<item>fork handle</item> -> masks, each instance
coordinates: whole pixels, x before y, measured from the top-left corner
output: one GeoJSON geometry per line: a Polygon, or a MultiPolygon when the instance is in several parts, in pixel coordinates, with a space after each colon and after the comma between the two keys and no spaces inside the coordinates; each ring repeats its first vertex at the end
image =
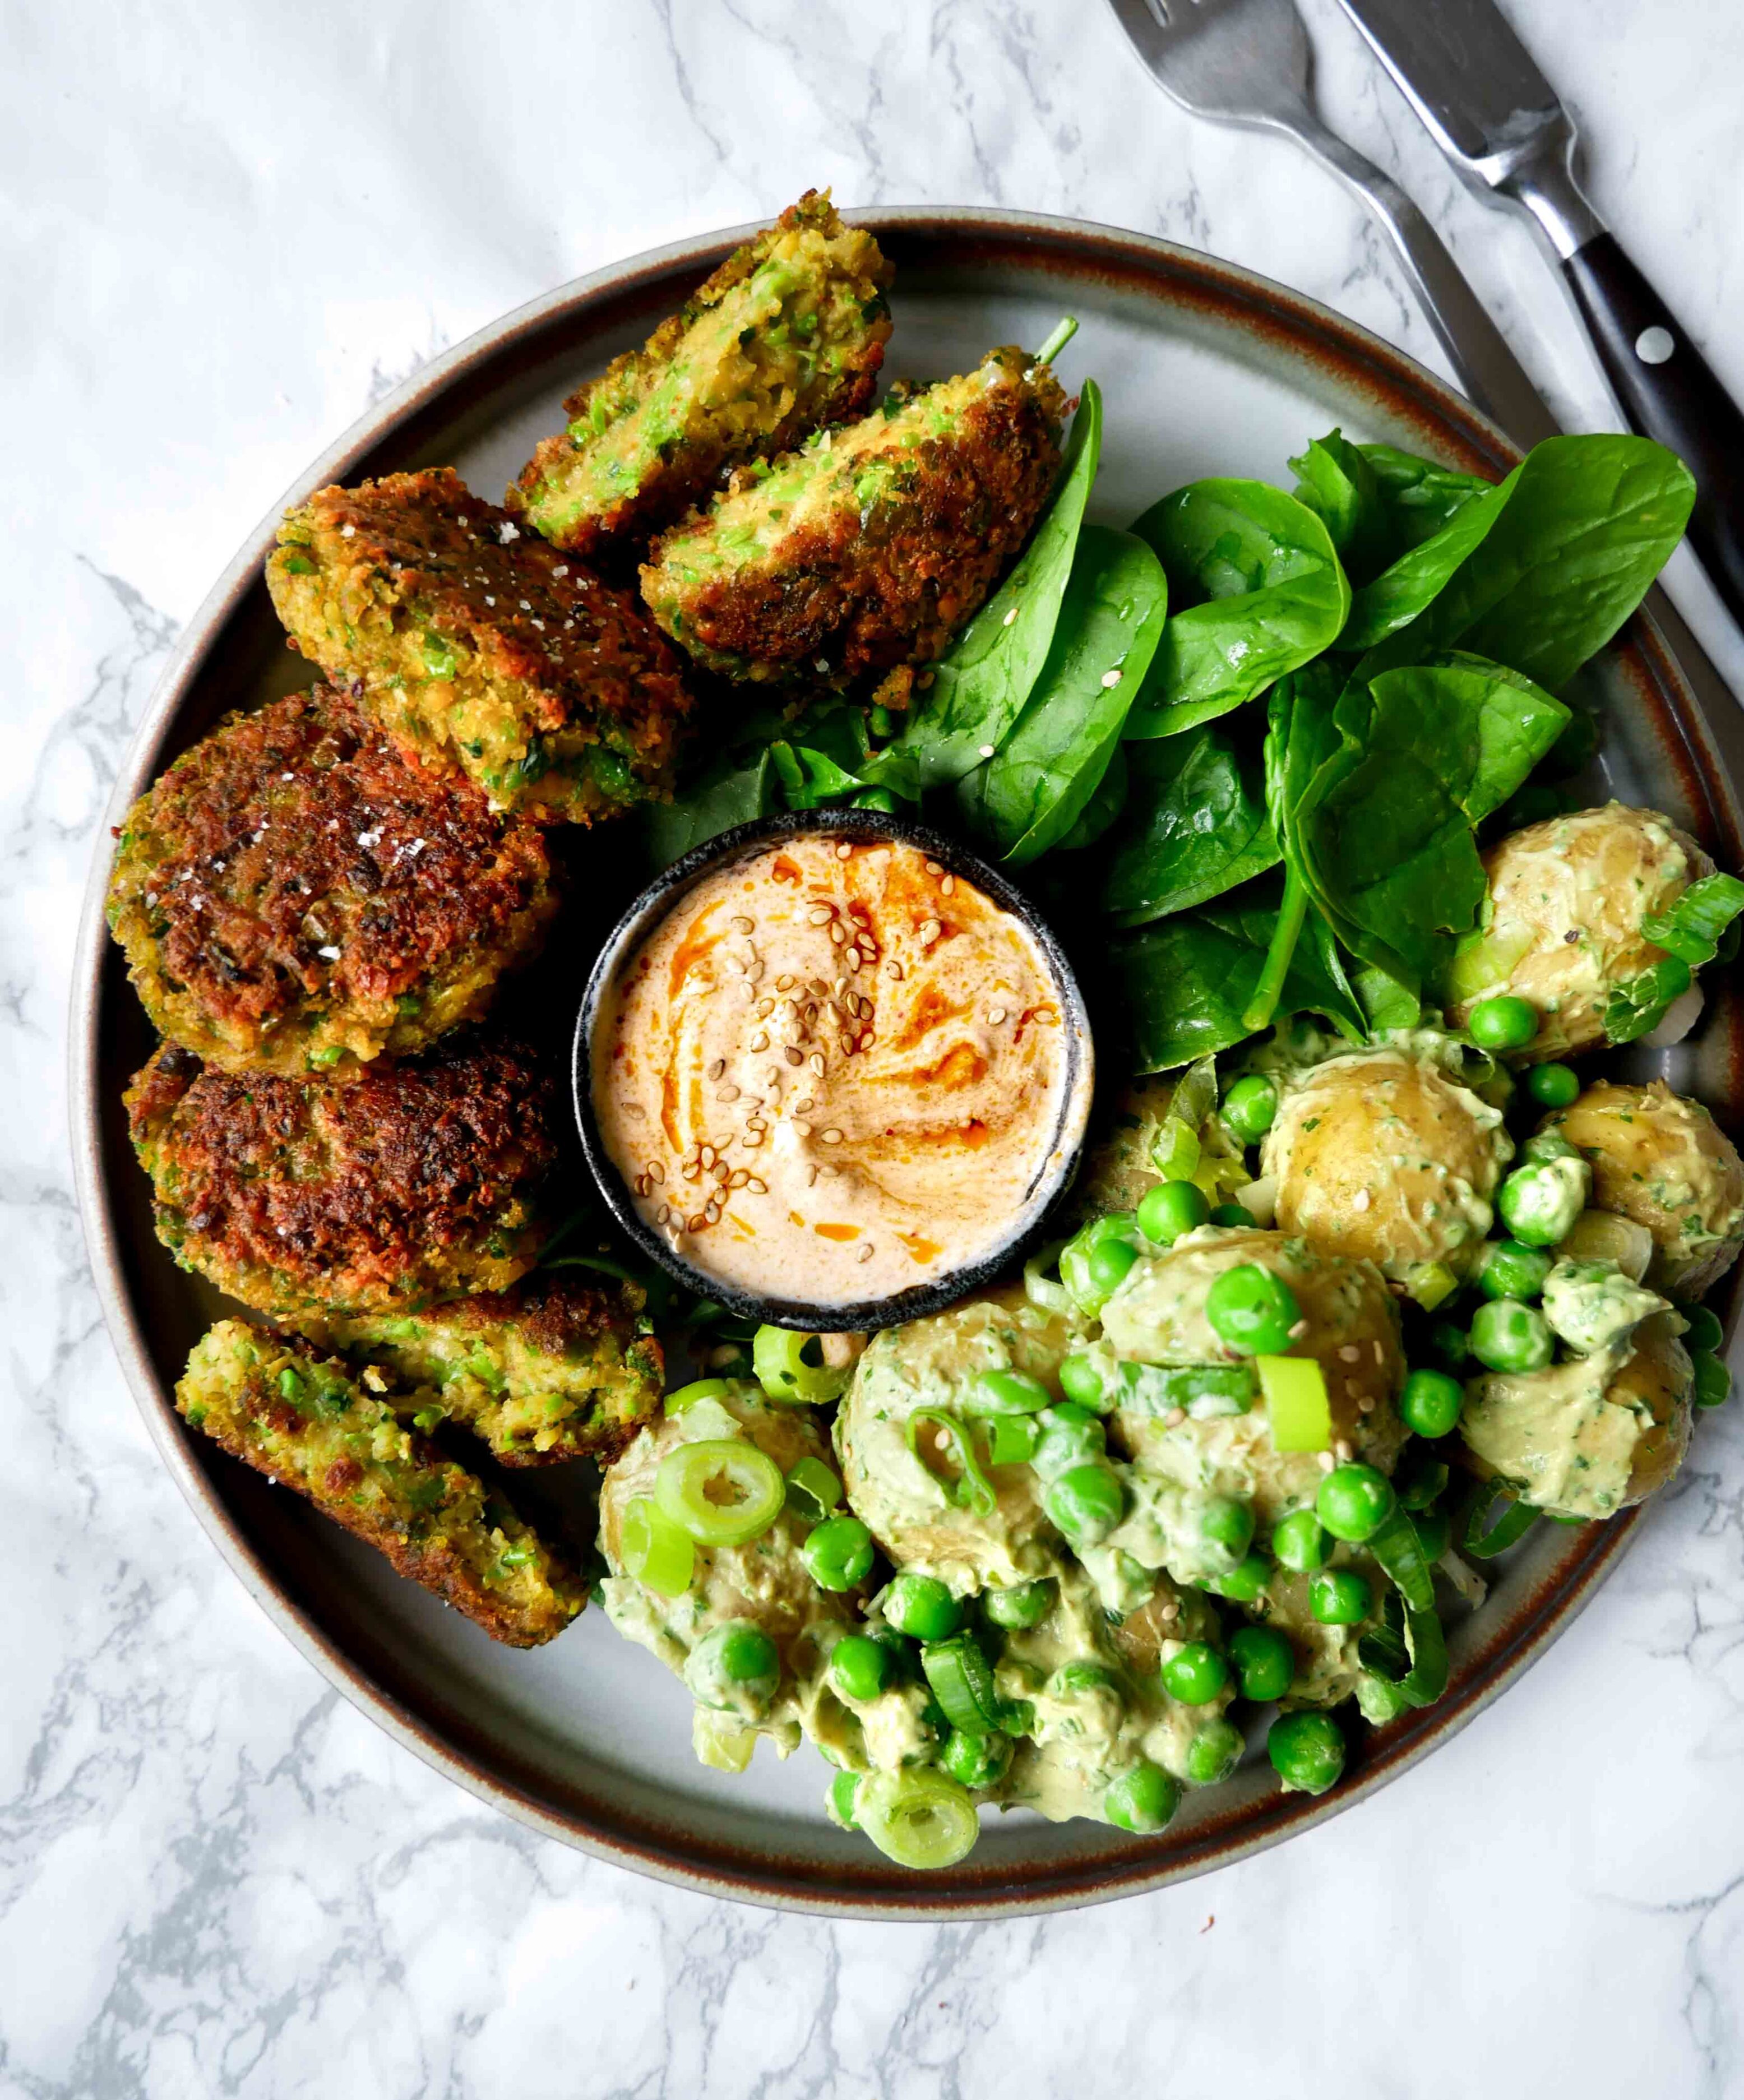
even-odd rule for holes
{"type": "Polygon", "coordinates": [[[1695,476],[1698,492],[1689,531],[1690,544],[1733,616],[1744,625],[1744,415],[1658,295],[1609,232],[1585,241],[1561,265],[1609,382],[1634,428],[1677,452],[1695,476]]]}
{"type": "Polygon", "coordinates": [[[1398,183],[1334,133],[1313,119],[1291,127],[1373,210],[1386,231],[1397,258],[1466,393],[1524,450],[1559,429],[1524,368],[1480,302],[1435,228],[1398,183]]]}

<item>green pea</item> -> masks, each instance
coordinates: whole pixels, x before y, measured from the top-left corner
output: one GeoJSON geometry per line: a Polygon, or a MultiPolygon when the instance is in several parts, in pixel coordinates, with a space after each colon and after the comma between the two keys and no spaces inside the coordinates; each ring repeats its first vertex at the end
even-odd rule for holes
{"type": "Polygon", "coordinates": [[[1242,1354],[1283,1354],[1290,1346],[1291,1332],[1301,1318],[1300,1305],[1289,1286],[1267,1269],[1250,1262],[1233,1267],[1221,1273],[1210,1287],[1206,1303],[1207,1317],[1212,1329],[1229,1347],[1242,1354]]]}
{"type": "Polygon", "coordinates": [[[1477,1284],[1481,1294],[1490,1299],[1512,1299],[1527,1303],[1539,1297],[1553,1263],[1553,1256],[1541,1248],[1526,1246],[1509,1238],[1487,1244],[1477,1273],[1477,1284]]]}
{"type": "Polygon", "coordinates": [[[1106,1792],[1103,1805],[1105,1815],[1111,1824],[1136,1834],[1153,1834],[1165,1828],[1178,1809],[1181,1795],[1180,1785],[1159,1767],[1145,1761],[1114,1782],[1106,1792]]]}
{"type": "Polygon", "coordinates": [[[1105,1465],[1088,1463],[1076,1466],[1054,1480],[1047,1489],[1044,1505],[1049,1516],[1071,1546],[1079,1550],[1100,1544],[1119,1524],[1125,1509],[1125,1491],[1119,1478],[1105,1465]]]}
{"type": "Polygon", "coordinates": [[[868,1528],[857,1518],[845,1515],[830,1518],[811,1531],[801,1547],[801,1556],[815,1582],[823,1589],[837,1593],[851,1590],[865,1580],[873,1564],[873,1542],[868,1528]]]}
{"type": "Polygon", "coordinates": [[[1253,1538],[1256,1521],[1251,1504],[1235,1498],[1217,1497],[1208,1499],[1202,1509],[1199,1524],[1200,1537],[1206,1545],[1217,1550],[1232,1568],[1244,1558],[1253,1538]]]}
{"type": "Polygon", "coordinates": [[[897,1575],[885,1598],[882,1609],[886,1621],[899,1632],[925,1643],[946,1639],[959,1630],[964,1619],[963,1609],[944,1583],[933,1577],[906,1572],[897,1575]]]}
{"type": "Polygon", "coordinates": [[[1253,1603],[1263,1594],[1273,1574],[1272,1564],[1258,1552],[1249,1552],[1234,1568],[1208,1578],[1202,1586],[1230,1601],[1244,1604],[1253,1603]]]}
{"type": "Polygon", "coordinates": [[[1537,1309],[1510,1299],[1498,1299],[1480,1306],[1472,1320],[1469,1341],[1474,1356],[1487,1368],[1499,1372],[1521,1373],[1541,1370],[1552,1363],[1555,1341],[1548,1323],[1537,1309]]]}
{"type": "Polygon", "coordinates": [[[711,1629],[699,1640],[687,1659],[683,1674],[693,1693],[710,1705],[730,1704],[720,1696],[728,1688],[737,1688],[758,1709],[766,1708],[779,1686],[781,1664],[775,1643],[766,1633],[747,1620],[735,1619],[711,1629]]]}
{"type": "Polygon", "coordinates": [[[1278,1107],[1278,1091],[1274,1081],[1262,1074],[1251,1074],[1237,1080],[1225,1096],[1221,1118],[1232,1133],[1244,1144],[1257,1143],[1273,1126],[1278,1107]]]}
{"type": "Polygon", "coordinates": [[[1257,1229],[1257,1220],[1251,1211],[1239,1203],[1230,1202],[1214,1207],[1210,1214],[1209,1223],[1226,1229],[1257,1229]]]}
{"type": "Polygon", "coordinates": [[[1696,1405],[1703,1409],[1718,1408],[1731,1396],[1731,1375],[1727,1365],[1709,1350],[1697,1348],[1689,1352],[1694,1371],[1694,1399],[1696,1405]]]}
{"type": "Polygon", "coordinates": [[[1591,1171],[1583,1160],[1565,1154],[1553,1158],[1530,1158],[1504,1179],[1497,1192],[1496,1207],[1512,1238],[1530,1246],[1552,1246],[1566,1236],[1585,1206],[1591,1184],[1591,1171]]]}
{"type": "Polygon", "coordinates": [[[894,1659],[882,1644],[865,1635],[849,1635],[837,1642],[829,1654],[829,1673],[834,1688],[844,1699],[863,1701],[875,1699],[885,1688],[891,1675],[894,1659]]]}
{"type": "Polygon", "coordinates": [[[1203,1705],[1215,1700],[1226,1688],[1230,1674],[1228,1661],[1220,1651],[1204,1642],[1187,1643],[1162,1664],[1161,1677],[1164,1687],[1172,1696],[1185,1705],[1203,1705]]]}
{"type": "Polygon", "coordinates": [[[1581,1092],[1581,1083],[1576,1072],[1567,1065],[1552,1062],[1532,1065],[1525,1074],[1525,1087],[1532,1098],[1542,1105],[1556,1110],[1571,1105],[1581,1092]]]}
{"type": "Polygon", "coordinates": [[[1361,1543],[1378,1531],[1396,1507],[1397,1498],[1389,1480],[1375,1469],[1362,1464],[1344,1464],[1324,1477],[1318,1492],[1316,1510],[1322,1526],[1334,1538],[1352,1543],[1361,1543]]]}
{"type": "Polygon", "coordinates": [[[1050,1407],[1041,1418],[1043,1432],[1031,1461],[1037,1472],[1045,1480],[1055,1479],[1075,1467],[1097,1462],[1106,1456],[1106,1438],[1101,1418],[1088,1410],[1069,1405],[1050,1407]]]}
{"type": "Polygon", "coordinates": [[[1189,1781],[1196,1785],[1214,1785],[1225,1779],[1238,1764],[1245,1748],[1245,1740],[1238,1727],[1221,1718],[1207,1722],[1192,1737],[1184,1759],[1189,1781]]]}
{"type": "Polygon", "coordinates": [[[1051,1405],[1051,1396],[1044,1384],[1032,1376],[1007,1370],[995,1370],[980,1373],[967,1399],[971,1411],[979,1413],[1029,1414],[1037,1413],[1051,1405]]]}
{"type": "Polygon", "coordinates": [[[1131,1214],[1112,1214],[1096,1219],[1080,1230],[1061,1250],[1058,1265],[1062,1282],[1079,1310],[1088,1317],[1098,1316],[1107,1299],[1137,1259],[1138,1224],[1131,1214]]]}
{"type": "Polygon", "coordinates": [[[1410,1513],[1410,1520],[1425,1559],[1433,1564],[1439,1561],[1449,1548],[1451,1533],[1451,1522],[1447,1512],[1438,1508],[1432,1507],[1410,1513]]]}
{"type": "Polygon", "coordinates": [[[1418,1445],[1407,1451],[1395,1475],[1393,1485],[1401,1507],[1409,1513],[1426,1509],[1446,1489],[1450,1475],[1447,1463],[1423,1447],[1418,1445]]]}
{"type": "Polygon", "coordinates": [[[997,1731],[982,1735],[953,1728],[939,1754],[938,1762],[951,1776],[972,1791],[986,1791],[997,1785],[1009,1769],[1014,1747],[1011,1737],[997,1731]]]}
{"type": "Polygon", "coordinates": [[[1327,1551],[1325,1534],[1314,1508],[1300,1508],[1283,1517],[1274,1529],[1271,1542],[1272,1554],[1280,1564],[1294,1572],[1311,1573],[1324,1566],[1327,1551]]]}
{"type": "Polygon", "coordinates": [[[1323,1568],[1309,1579],[1309,1606],[1315,1621],[1325,1625],[1344,1626],[1360,1624],[1370,1616],[1373,1606],[1371,1585],[1362,1574],[1347,1568],[1323,1568]]]}
{"type": "Polygon", "coordinates": [[[1098,1291],[1111,1295],[1137,1260],[1137,1251],[1128,1242],[1110,1238],[1094,1246],[1088,1252],[1086,1265],[1090,1281],[1098,1291]]]}
{"type": "Polygon", "coordinates": [[[1724,1339],[1724,1330],[1720,1319],[1711,1308],[1702,1304],[1690,1304],[1679,1308],[1688,1327],[1684,1339],[1686,1348],[1690,1351],[1702,1350],[1711,1353],[1720,1352],[1724,1339]]]}
{"type": "Polygon", "coordinates": [[[1471,1011],[1467,1028],[1474,1043],[1486,1049],[1507,1051],[1521,1048],[1530,1043],[1538,1031],[1539,1018],[1536,1010],[1525,999],[1508,995],[1481,1000],[1471,1011]]]}
{"type": "Polygon", "coordinates": [[[1042,1578],[1009,1587],[985,1591],[982,1601],[986,1617],[996,1625],[1009,1630],[1031,1629],[1040,1622],[1053,1608],[1055,1586],[1050,1579],[1042,1578]]]}
{"type": "Polygon", "coordinates": [[[1287,1636],[1274,1627],[1248,1626],[1239,1628],[1230,1639],[1230,1653],[1237,1670],[1242,1696],[1261,1704],[1283,1698],[1288,1691],[1296,1673],[1295,1651],[1287,1636]]]}
{"type": "Polygon", "coordinates": [[[1402,1421],[1415,1435],[1433,1439],[1446,1436],[1456,1427],[1464,1407],[1464,1392],[1459,1380],[1445,1372],[1419,1368],[1407,1375],[1398,1401],[1398,1412],[1402,1421]]]}
{"type": "Polygon", "coordinates": [[[1188,1180],[1167,1180],[1148,1190],[1137,1206],[1137,1221],[1146,1238],[1155,1245],[1170,1245],[1183,1234],[1208,1223],[1210,1215],[1209,1202],[1197,1185],[1188,1180]]]}
{"type": "Polygon", "coordinates": [[[1319,1795],[1334,1785],[1343,1771],[1346,1757],[1345,1741],[1336,1722],[1327,1714],[1313,1711],[1300,1711],[1282,1715],[1273,1723],[1267,1737],[1268,1756],[1287,1789],[1319,1795]]]}
{"type": "Polygon", "coordinates": [[[858,1827],[854,1812],[854,1802],[859,1783],[859,1776],[850,1771],[841,1771],[834,1776],[826,1796],[826,1806],[832,1820],[845,1829],[852,1829],[858,1827]]]}
{"type": "Polygon", "coordinates": [[[1102,1375],[1095,1357],[1083,1352],[1067,1357],[1058,1369],[1057,1378],[1062,1392],[1069,1401],[1099,1412],[1106,1406],[1102,1375]]]}

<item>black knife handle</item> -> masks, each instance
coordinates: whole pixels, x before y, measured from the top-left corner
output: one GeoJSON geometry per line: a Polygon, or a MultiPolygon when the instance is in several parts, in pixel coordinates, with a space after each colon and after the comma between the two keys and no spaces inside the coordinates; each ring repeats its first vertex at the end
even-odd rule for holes
{"type": "Polygon", "coordinates": [[[1562,265],[1612,385],[1635,429],[1675,451],[1691,469],[1698,487],[1688,537],[1718,593],[1739,624],[1744,626],[1744,416],[1655,291],[1610,233],[1602,232],[1578,249],[1562,265]]]}

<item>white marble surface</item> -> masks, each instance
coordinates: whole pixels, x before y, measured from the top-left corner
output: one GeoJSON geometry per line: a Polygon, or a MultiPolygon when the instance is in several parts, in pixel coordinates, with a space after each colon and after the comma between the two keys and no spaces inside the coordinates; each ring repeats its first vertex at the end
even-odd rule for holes
{"type": "MultiPolygon", "coordinates": [[[[829,0],[375,0],[375,5],[7,0],[0,7],[0,380],[7,764],[0,775],[0,1192],[5,1231],[4,1426],[12,1487],[0,1533],[0,2095],[7,2100],[208,2095],[958,2095],[1278,2091],[1369,2100],[1483,2089],[1665,2096],[1744,2092],[1744,1409],[1705,1423],[1696,1457],[1620,1573],[1552,1655],[1451,1745],[1375,1802],[1289,1846],[1168,1895],[1035,1923],[925,1930],[778,1917],[666,1890],[534,1838],[448,1787],[329,1692],[236,1586],[156,1462],[99,1322],[68,1181],[62,1041],[75,910],[117,759],[174,636],[238,541],[302,465],[395,379],[504,309],[623,253],[772,210],[815,181],[848,202],[995,201],[1155,231],[1241,260],[1322,297],[1422,354],[1429,343],[1359,212],[1288,146],[1192,125],[1150,88],[1097,0],[903,0],[876,9],[829,0]]],[[[1737,117],[1744,19],[1731,0],[1512,0],[1511,11],[1589,130],[1594,193],[1734,389],[1744,392],[1744,129],[1737,117]]],[[[1312,7],[1332,117],[1406,175],[1567,417],[1609,421],[1605,394],[1530,240],[1460,196],[1330,3],[1312,7]]],[[[1687,574],[1679,593],[1737,678],[1744,654],[1687,574]]]]}

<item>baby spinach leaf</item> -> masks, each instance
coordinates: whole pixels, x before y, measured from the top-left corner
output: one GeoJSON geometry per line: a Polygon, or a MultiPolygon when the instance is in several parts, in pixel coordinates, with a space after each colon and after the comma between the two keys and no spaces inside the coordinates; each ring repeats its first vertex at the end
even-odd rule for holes
{"type": "Polygon", "coordinates": [[[1439,465],[1436,462],[1384,444],[1369,443],[1358,447],[1374,478],[1393,558],[1432,537],[1466,504],[1487,493],[1493,485],[1481,477],[1439,465]]]}
{"type": "Polygon", "coordinates": [[[1287,732],[1285,751],[1275,762],[1287,855],[1340,941],[1412,995],[1446,958],[1454,939],[1473,924],[1486,887],[1473,830],[1477,823],[1510,795],[1560,735],[1569,711],[1533,682],[1507,668],[1461,652],[1434,663],[1393,670],[1347,686],[1331,710],[1329,728],[1338,741],[1331,752],[1322,686],[1287,732]],[[1303,785],[1303,766],[1315,753],[1326,752],[1303,785]]]}
{"type": "Polygon", "coordinates": [[[782,805],[772,753],[766,748],[745,765],[720,765],[704,775],[687,792],[669,804],[646,805],[642,816],[642,836],[649,855],[656,869],[669,865],[695,846],[737,825],[776,811],[782,805]]]}
{"type": "Polygon", "coordinates": [[[961,780],[957,801],[968,823],[1016,866],[1033,860],[1066,836],[1090,801],[1109,766],[1133,699],[1153,658],[1165,619],[1168,591],[1161,562],[1144,540],[1102,526],[1085,525],[1082,531],[1048,657],[1015,725],[996,755],[961,780]]]}
{"type": "Polygon", "coordinates": [[[1313,441],[1302,456],[1288,461],[1299,479],[1294,496],[1322,518],[1349,579],[1353,585],[1367,582],[1400,550],[1393,542],[1376,472],[1362,449],[1348,441],[1336,427],[1327,437],[1313,441]]]}
{"type": "Polygon", "coordinates": [[[1129,770],[1124,744],[1117,743],[1101,782],[1067,834],[1059,840],[1056,851],[1078,851],[1099,841],[1119,819],[1129,792],[1129,770]]]}
{"type": "Polygon", "coordinates": [[[1243,758],[1226,735],[1208,726],[1186,735],[1129,745],[1131,778],[1127,810],[1105,874],[1102,902],[1116,924],[1130,928],[1203,903],[1276,865],[1281,852],[1267,814],[1258,760],[1243,758]]]}
{"type": "MultiPolygon", "coordinates": [[[[1283,885],[1274,874],[1197,911],[1180,914],[1119,938],[1111,948],[1115,972],[1125,997],[1137,1071],[1166,1070],[1230,1047],[1251,1034],[1242,1017],[1256,988],[1275,925],[1283,885]]],[[[1277,1008],[1279,1016],[1309,1010],[1326,1017],[1348,1040],[1362,1041],[1364,1021],[1349,990],[1328,972],[1318,940],[1299,942],[1283,982],[1277,1008]]]]}
{"type": "Polygon", "coordinates": [[[1176,734],[1230,711],[1330,646],[1345,622],[1351,592],[1326,525],[1313,510],[1257,480],[1208,479],[1190,484],[1145,511],[1132,529],[1155,548],[1168,576],[1172,611],[1147,680],[1128,717],[1128,736],[1146,739],[1176,734]]]}
{"type": "Polygon", "coordinates": [[[1340,650],[1367,651],[1411,625],[1432,604],[1497,523],[1515,487],[1520,469],[1481,498],[1462,505],[1437,532],[1404,554],[1355,593],[1348,621],[1338,638],[1340,650]]]}
{"type": "Polygon", "coordinates": [[[788,808],[795,810],[814,809],[835,799],[857,792],[867,784],[860,776],[846,770],[826,753],[804,745],[795,747],[784,739],[770,744],[770,752],[778,771],[788,808]]]}
{"type": "MultiPolygon", "coordinates": [[[[1455,645],[1512,667],[1551,690],[1561,686],[1623,625],[1681,538],[1694,499],[1694,479],[1672,452],[1646,439],[1603,433],[1543,440],[1494,494],[1468,505],[1407,562],[1428,555],[1444,539],[1469,532],[1468,521],[1488,521],[1463,556],[1406,626],[1389,625],[1384,645],[1361,668],[1366,674],[1414,662],[1455,645]]],[[[1341,646],[1367,646],[1352,630],[1341,638],[1341,646]]],[[[1370,589],[1377,591],[1395,571],[1389,569],[1370,589]]]]}
{"type": "Polygon", "coordinates": [[[1094,381],[1084,382],[1057,492],[1012,572],[932,668],[930,684],[911,711],[901,738],[870,763],[868,779],[905,794],[957,780],[981,762],[984,747],[1000,747],[1016,721],[1048,658],[1100,453],[1102,399],[1094,381]]]}

